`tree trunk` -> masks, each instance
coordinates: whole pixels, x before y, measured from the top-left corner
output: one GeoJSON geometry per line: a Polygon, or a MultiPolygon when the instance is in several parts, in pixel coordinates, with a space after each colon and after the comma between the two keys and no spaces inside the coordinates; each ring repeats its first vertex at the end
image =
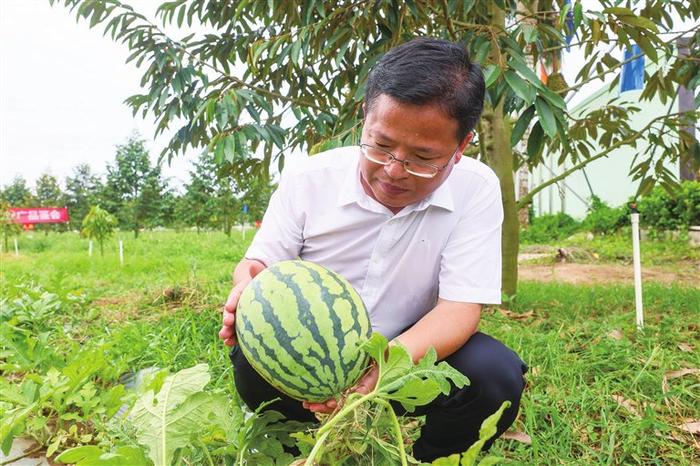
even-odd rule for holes
{"type": "MultiPolygon", "coordinates": [[[[485,145],[482,153],[485,157],[485,161],[494,171],[499,178],[504,212],[504,219],[502,233],[502,290],[509,297],[515,296],[517,289],[518,267],[517,259],[519,247],[519,223],[515,197],[514,166],[513,153],[510,145],[511,133],[511,123],[504,117],[503,108],[504,103],[502,99],[494,107],[490,106],[485,107],[482,118],[483,138],[479,138],[485,145]]],[[[491,4],[491,25],[501,31],[505,29],[505,13],[494,4],[491,4]]],[[[493,62],[498,62],[496,55],[498,51],[491,49],[493,62]]]]}
{"type": "Polygon", "coordinates": [[[519,224],[515,196],[515,186],[513,176],[513,154],[510,145],[510,135],[511,129],[503,114],[503,104],[501,100],[495,108],[486,107],[482,116],[483,140],[485,147],[486,162],[494,171],[499,179],[500,183],[504,214],[502,237],[502,290],[508,296],[515,296],[517,289],[517,259],[519,247],[519,224]]]}

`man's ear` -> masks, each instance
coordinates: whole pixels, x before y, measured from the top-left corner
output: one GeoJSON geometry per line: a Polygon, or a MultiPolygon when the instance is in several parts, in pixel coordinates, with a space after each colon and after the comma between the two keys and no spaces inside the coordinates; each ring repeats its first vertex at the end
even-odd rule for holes
{"type": "Polygon", "coordinates": [[[470,131],[465,137],[460,144],[459,148],[459,152],[463,154],[464,151],[471,142],[474,136],[474,132],[470,131]]]}
{"type": "Polygon", "coordinates": [[[361,119],[364,121],[366,117],[366,103],[364,100],[361,107],[362,112],[361,119]]]}
{"type": "Polygon", "coordinates": [[[465,150],[466,149],[473,138],[474,134],[473,132],[469,132],[462,141],[459,146],[456,152],[455,159],[455,163],[459,162],[465,150]]]}

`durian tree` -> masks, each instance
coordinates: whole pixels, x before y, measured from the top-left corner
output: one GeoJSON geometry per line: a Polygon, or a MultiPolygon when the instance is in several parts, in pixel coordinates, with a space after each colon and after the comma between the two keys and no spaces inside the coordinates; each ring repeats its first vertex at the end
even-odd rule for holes
{"type": "Polygon", "coordinates": [[[672,99],[678,83],[695,90],[699,81],[698,47],[700,3],[683,0],[616,1],[601,0],[597,9],[585,9],[582,3],[546,0],[519,2],[500,0],[306,0],[302,1],[270,0],[176,0],[161,3],[154,21],[119,0],[48,0],[67,6],[78,16],[131,50],[129,60],[142,67],[144,92],[126,99],[135,113],[150,114],[157,119],[157,134],[169,129],[175,133],[161,156],[171,158],[190,148],[204,148],[214,154],[216,162],[236,177],[267,176],[273,163],[283,166],[285,153],[300,148],[311,152],[338,145],[356,144],[360,133],[364,84],[369,71],[383,53],[395,45],[420,35],[446,38],[463,43],[484,70],[487,86],[486,106],[474,145],[468,149],[469,155],[477,155],[494,169],[501,182],[505,217],[503,235],[503,290],[509,295],[516,294],[519,233],[517,211],[540,190],[622,146],[633,146],[643,140],[664,150],[644,153],[631,171],[646,191],[656,182],[674,183],[674,175],[664,168],[662,160],[700,159],[694,139],[679,129],[698,115],[665,114],[639,130],[630,127],[630,119],[638,109],[615,101],[582,117],[571,115],[563,96],[598,78],[619,74],[623,62],[615,57],[617,51],[639,44],[648,60],[664,64],[647,76],[642,98],[672,99]],[[567,36],[574,36],[572,45],[580,46],[586,60],[573,83],[545,86],[529,64],[545,59],[553,60],[567,45],[567,36]],[[524,163],[533,168],[542,162],[544,148],[574,168],[540,185],[516,203],[513,172],[524,163]],[[690,37],[690,58],[676,58],[675,39],[683,34],[690,37]],[[681,31],[672,13],[695,24],[689,31],[681,31]],[[527,134],[526,151],[513,150],[527,134]]]}

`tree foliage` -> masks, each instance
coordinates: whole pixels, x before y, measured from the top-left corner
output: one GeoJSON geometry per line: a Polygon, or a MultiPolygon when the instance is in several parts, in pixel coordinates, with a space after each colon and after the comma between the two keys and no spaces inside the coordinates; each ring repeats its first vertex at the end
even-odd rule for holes
{"type": "MultiPolygon", "coordinates": [[[[36,198],[36,202],[39,207],[56,207],[63,206],[64,202],[64,198],[57,178],[49,173],[44,173],[37,179],[35,188],[36,198]]],[[[37,228],[48,234],[49,231],[57,231],[61,225],[53,224],[40,224],[37,228]]]]}
{"type": "Polygon", "coordinates": [[[70,214],[70,224],[73,229],[80,229],[82,220],[88,212],[91,205],[98,205],[98,197],[102,188],[102,183],[99,177],[95,174],[93,174],[88,164],[81,164],[74,168],[72,176],[68,176],[65,181],[65,202],[70,214]]]}
{"type": "Polygon", "coordinates": [[[104,241],[112,235],[117,224],[116,218],[107,211],[97,206],[93,206],[85,217],[83,218],[82,223],[83,227],[81,233],[85,237],[97,240],[99,244],[101,255],[104,256],[104,241]]]}
{"type": "Polygon", "coordinates": [[[134,236],[138,237],[139,230],[145,226],[149,226],[148,221],[159,217],[160,200],[165,188],[165,183],[161,175],[161,168],[159,163],[152,167],[148,152],[145,148],[145,141],[134,134],[123,144],[117,146],[114,164],[107,167],[107,177],[103,196],[106,206],[110,211],[115,212],[121,225],[134,231],[134,236]]]}
{"type": "Polygon", "coordinates": [[[568,6],[563,1],[535,0],[518,2],[501,0],[413,0],[303,1],[250,1],[176,0],[161,3],[154,21],[119,0],[49,0],[66,5],[93,27],[102,24],[106,34],[130,48],[129,60],[142,67],[144,92],[126,99],[134,112],[153,115],[158,121],[157,134],[169,128],[177,130],[161,155],[171,157],[190,148],[206,148],[220,165],[229,167],[235,175],[266,174],[273,160],[282,165],[287,149],[357,143],[362,114],[363,87],[370,69],[389,48],[405,40],[424,35],[448,38],[465,44],[475,61],[483,67],[487,85],[486,107],[473,149],[498,173],[504,196],[504,289],[509,295],[516,292],[518,239],[517,208],[528,204],[537,191],[622,146],[636,147],[643,139],[650,143],[648,151],[640,154],[630,171],[640,182],[640,193],[649,190],[657,180],[669,186],[675,182],[674,175],[665,168],[664,161],[700,160],[698,145],[684,129],[697,115],[663,114],[642,128],[634,128],[630,120],[640,109],[616,100],[583,116],[571,114],[562,96],[596,79],[617,74],[623,64],[614,53],[638,44],[655,67],[647,73],[642,99],[659,98],[663,102],[674,98],[679,83],[695,90],[700,80],[698,53],[700,3],[677,0],[618,1],[602,0],[598,10],[585,10],[579,0],[568,6]],[[528,63],[542,60],[557,64],[560,52],[567,46],[567,34],[582,48],[586,61],[573,83],[552,89],[543,84],[528,63]],[[544,183],[516,203],[512,178],[514,170],[524,162],[532,167],[541,164],[544,147],[574,168],[544,183]],[[691,57],[676,58],[675,39],[689,33],[691,57]],[[671,13],[694,23],[690,31],[679,31],[671,13]],[[515,147],[527,135],[525,152],[515,147]],[[166,27],[179,30],[170,37],[162,31],[166,27]],[[260,147],[261,156],[250,156],[260,147]]]}
{"type": "Polygon", "coordinates": [[[2,191],[2,201],[7,203],[11,207],[28,207],[33,205],[36,200],[27,184],[26,180],[22,176],[16,175],[10,184],[4,187],[2,191]]]}

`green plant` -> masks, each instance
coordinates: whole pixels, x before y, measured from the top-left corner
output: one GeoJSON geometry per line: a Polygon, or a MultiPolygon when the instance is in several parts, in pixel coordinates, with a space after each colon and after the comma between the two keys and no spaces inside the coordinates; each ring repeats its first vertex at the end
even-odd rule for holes
{"type": "Polygon", "coordinates": [[[306,461],[309,465],[330,455],[326,460],[333,464],[341,464],[349,458],[353,458],[362,463],[358,456],[358,446],[348,445],[342,434],[348,431],[347,425],[349,421],[352,430],[365,429],[366,437],[377,434],[374,430],[377,421],[367,417],[357,419],[358,408],[364,405],[382,406],[381,415],[386,420],[394,437],[392,444],[394,448],[382,448],[382,454],[390,456],[390,463],[407,465],[409,458],[405,450],[401,425],[389,402],[399,403],[409,412],[413,412],[417,406],[424,405],[432,401],[441,393],[448,394],[452,386],[462,387],[468,384],[468,379],[445,362],[437,362],[436,351],[432,347],[419,362],[414,364],[408,351],[399,344],[389,347],[386,338],[375,332],[362,348],[376,361],[379,376],[375,388],[367,394],[351,393],[341,402],[341,408],[323,423],[314,435],[313,447],[308,454],[306,461]]]}
{"type": "Polygon", "coordinates": [[[640,199],[637,203],[643,225],[658,230],[675,230],[694,225],[700,225],[700,182],[694,181],[686,181],[681,184],[679,189],[670,192],[661,186],[657,186],[648,194],[640,199]]]}
{"type": "Polygon", "coordinates": [[[531,224],[528,228],[521,231],[521,239],[523,243],[545,243],[566,238],[577,232],[580,228],[580,223],[565,213],[558,213],[550,215],[544,215],[537,217],[531,217],[531,224]]]}
{"type": "Polygon", "coordinates": [[[582,222],[583,228],[597,234],[610,234],[616,232],[623,226],[629,223],[628,209],[624,206],[613,208],[596,196],[592,196],[591,203],[587,216],[582,222]]]}
{"type": "Polygon", "coordinates": [[[116,218],[98,206],[93,206],[85,217],[82,222],[83,227],[82,231],[82,235],[91,239],[96,239],[99,243],[101,255],[104,256],[104,249],[103,245],[105,240],[112,234],[117,224],[116,218]]]}

